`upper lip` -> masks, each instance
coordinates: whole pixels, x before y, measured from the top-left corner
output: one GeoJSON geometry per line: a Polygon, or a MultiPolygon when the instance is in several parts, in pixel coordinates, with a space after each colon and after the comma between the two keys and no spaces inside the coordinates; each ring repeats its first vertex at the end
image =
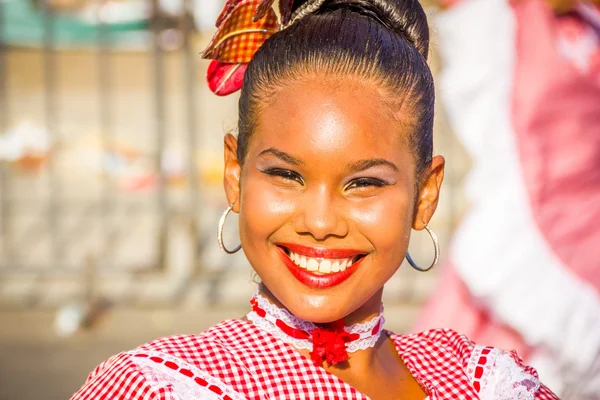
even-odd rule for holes
{"type": "Polygon", "coordinates": [[[330,248],[315,247],[302,245],[293,243],[278,243],[277,245],[285,248],[295,253],[305,256],[313,258],[337,259],[350,258],[367,254],[366,252],[354,249],[330,248]]]}

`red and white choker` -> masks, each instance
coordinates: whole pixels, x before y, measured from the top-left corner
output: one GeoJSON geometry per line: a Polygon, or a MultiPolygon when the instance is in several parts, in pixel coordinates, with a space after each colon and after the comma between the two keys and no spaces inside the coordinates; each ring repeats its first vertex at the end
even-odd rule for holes
{"type": "Polygon", "coordinates": [[[383,306],[381,305],[380,314],[367,322],[354,324],[350,326],[344,326],[343,319],[328,324],[316,325],[296,317],[286,310],[275,306],[257,292],[250,301],[252,308],[246,317],[258,327],[279,339],[299,349],[310,350],[311,358],[316,365],[320,365],[325,361],[331,366],[348,359],[348,354],[374,347],[380,337],[385,320],[383,316],[383,306]]]}

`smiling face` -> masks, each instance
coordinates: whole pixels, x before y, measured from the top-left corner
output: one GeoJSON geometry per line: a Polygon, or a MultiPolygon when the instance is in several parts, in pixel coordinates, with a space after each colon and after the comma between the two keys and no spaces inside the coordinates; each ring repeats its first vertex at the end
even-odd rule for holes
{"type": "Polygon", "coordinates": [[[226,188],[229,201],[235,203],[234,211],[240,213],[240,236],[243,250],[271,296],[298,317],[315,322],[330,322],[353,314],[366,316],[378,311],[383,286],[399,267],[406,253],[412,227],[421,228],[434,212],[443,171],[443,160],[436,158],[422,185],[417,184],[414,155],[408,145],[409,116],[395,115],[374,86],[350,80],[341,85],[322,77],[292,82],[280,90],[260,112],[242,167],[236,157],[236,141],[230,134],[226,139],[226,188]]]}

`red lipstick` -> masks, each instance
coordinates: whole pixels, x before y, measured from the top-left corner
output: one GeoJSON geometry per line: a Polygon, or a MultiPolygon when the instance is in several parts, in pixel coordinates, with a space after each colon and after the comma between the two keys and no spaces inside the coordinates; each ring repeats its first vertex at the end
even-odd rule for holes
{"type": "Polygon", "coordinates": [[[294,277],[303,284],[310,287],[320,289],[332,287],[341,283],[347,279],[355,272],[362,262],[363,258],[359,259],[344,271],[322,275],[318,275],[296,265],[289,257],[281,246],[285,247],[294,252],[306,256],[316,258],[351,258],[360,255],[366,254],[360,251],[341,249],[328,249],[314,248],[291,244],[281,244],[277,249],[281,258],[294,277]]]}

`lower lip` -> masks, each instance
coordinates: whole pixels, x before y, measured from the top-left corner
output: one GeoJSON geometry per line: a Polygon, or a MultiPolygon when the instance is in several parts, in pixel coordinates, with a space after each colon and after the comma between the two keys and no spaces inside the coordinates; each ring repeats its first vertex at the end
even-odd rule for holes
{"type": "Polygon", "coordinates": [[[354,263],[348,268],[346,270],[325,275],[316,275],[296,265],[281,247],[276,247],[285,264],[296,279],[306,286],[319,289],[327,288],[335,286],[343,282],[351,276],[357,269],[360,265],[364,257],[354,263]]]}

